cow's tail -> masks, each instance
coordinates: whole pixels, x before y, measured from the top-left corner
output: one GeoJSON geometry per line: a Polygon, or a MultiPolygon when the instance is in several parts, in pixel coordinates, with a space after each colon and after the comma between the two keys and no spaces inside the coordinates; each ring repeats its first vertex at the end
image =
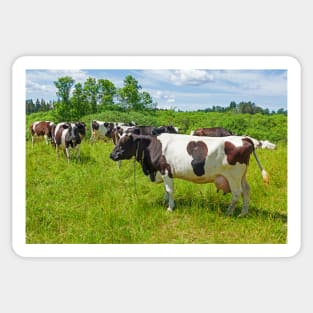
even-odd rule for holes
{"type": "Polygon", "coordinates": [[[255,149],[253,149],[253,154],[259,167],[261,171],[264,183],[269,184],[269,176],[265,169],[263,167],[260,161],[257,156],[255,149]]]}

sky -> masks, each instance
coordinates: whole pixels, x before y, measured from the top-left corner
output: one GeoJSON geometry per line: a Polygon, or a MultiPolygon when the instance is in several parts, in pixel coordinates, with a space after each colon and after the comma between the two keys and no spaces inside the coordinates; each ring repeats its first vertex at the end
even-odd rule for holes
{"type": "Polygon", "coordinates": [[[180,70],[99,70],[93,70],[80,69],[76,70],[26,70],[26,99],[43,99],[47,101],[53,100],[57,100],[56,89],[54,83],[59,78],[65,76],[71,76],[75,81],[75,83],[83,83],[89,76],[98,79],[108,79],[118,88],[123,87],[123,80],[128,75],[132,75],[138,82],[142,88],[141,91],[146,91],[151,95],[158,108],[167,109],[169,108],[178,110],[187,111],[210,108],[213,106],[220,106],[224,107],[228,106],[232,100],[238,103],[242,101],[246,102],[250,101],[263,108],[276,111],[281,108],[287,110],[287,70],[206,70],[202,69],[180,70]]]}

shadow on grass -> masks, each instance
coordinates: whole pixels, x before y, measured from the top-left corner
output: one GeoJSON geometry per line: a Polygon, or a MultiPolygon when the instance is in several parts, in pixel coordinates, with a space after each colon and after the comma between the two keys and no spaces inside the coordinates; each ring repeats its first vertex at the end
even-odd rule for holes
{"type": "Polygon", "coordinates": [[[280,221],[283,223],[287,223],[288,219],[288,218],[287,214],[276,212],[265,210],[267,209],[251,207],[250,211],[249,211],[251,216],[255,216],[260,217],[263,219],[279,220],[280,221]]]}
{"type": "MultiPolygon", "coordinates": [[[[181,213],[193,214],[193,210],[208,211],[221,215],[227,216],[226,213],[231,200],[230,201],[230,197],[226,197],[223,199],[220,197],[215,198],[211,197],[207,199],[199,198],[201,199],[196,199],[188,197],[178,197],[175,201],[175,206],[174,211],[183,212],[181,213]]],[[[250,204],[249,213],[243,218],[253,218],[257,217],[263,220],[275,220],[279,221],[283,223],[287,223],[288,218],[286,214],[278,212],[270,211],[265,208],[258,208],[250,204]]],[[[241,212],[242,208],[242,201],[237,204],[233,214],[229,217],[237,218],[241,212]]],[[[161,209],[166,209],[167,205],[161,197],[157,202],[161,209]]]]}

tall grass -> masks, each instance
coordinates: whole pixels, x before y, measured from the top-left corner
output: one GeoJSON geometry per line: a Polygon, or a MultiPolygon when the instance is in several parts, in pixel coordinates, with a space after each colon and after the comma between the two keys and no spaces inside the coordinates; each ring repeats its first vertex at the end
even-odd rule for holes
{"type": "Polygon", "coordinates": [[[74,157],[69,164],[61,152],[59,160],[54,150],[43,142],[37,142],[33,149],[28,141],[26,147],[26,225],[27,243],[88,243],[92,244],[127,243],[287,243],[287,146],[279,145],[276,151],[263,150],[258,151],[259,158],[270,175],[270,185],[264,185],[260,172],[252,156],[247,176],[251,189],[249,216],[243,218],[237,218],[242,206],[242,200],[238,203],[233,217],[224,214],[230,202],[231,196],[217,193],[214,184],[197,185],[178,179],[174,181],[176,206],[172,213],[167,212],[163,201],[164,185],[152,183],[142,172],[140,165],[137,163],[135,168],[132,160],[122,162],[121,168],[108,157],[114,144],[101,142],[90,144],[87,138],[81,145],[81,162],[76,161],[74,157]]]}

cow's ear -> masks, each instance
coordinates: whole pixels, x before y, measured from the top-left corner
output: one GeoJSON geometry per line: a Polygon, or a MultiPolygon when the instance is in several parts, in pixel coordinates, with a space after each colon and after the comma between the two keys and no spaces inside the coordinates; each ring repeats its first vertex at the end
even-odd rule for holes
{"type": "Polygon", "coordinates": [[[69,125],[67,124],[63,124],[63,128],[66,129],[70,128],[69,127],[69,125]]]}

